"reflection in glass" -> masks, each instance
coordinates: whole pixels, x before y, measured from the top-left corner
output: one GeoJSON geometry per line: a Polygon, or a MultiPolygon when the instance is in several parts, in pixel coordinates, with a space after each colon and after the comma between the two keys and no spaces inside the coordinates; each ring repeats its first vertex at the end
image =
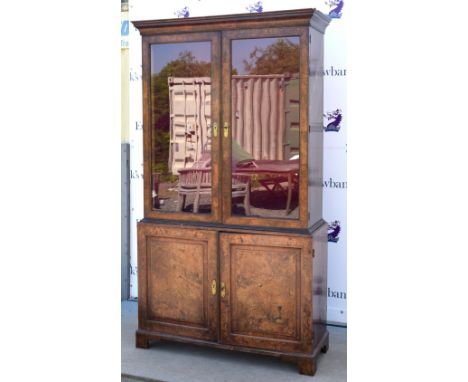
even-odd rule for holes
{"type": "Polygon", "coordinates": [[[212,187],[211,172],[211,42],[193,42],[191,43],[155,44],[151,45],[151,81],[152,187],[153,209],[165,212],[178,212],[211,213],[211,191],[212,187]]]}
{"type": "Polygon", "coordinates": [[[232,111],[231,125],[232,147],[232,172],[233,176],[232,215],[278,218],[298,219],[299,213],[299,64],[299,37],[250,39],[232,41],[231,105],[232,111]],[[240,195],[234,188],[235,182],[247,185],[246,195],[240,195]]]}

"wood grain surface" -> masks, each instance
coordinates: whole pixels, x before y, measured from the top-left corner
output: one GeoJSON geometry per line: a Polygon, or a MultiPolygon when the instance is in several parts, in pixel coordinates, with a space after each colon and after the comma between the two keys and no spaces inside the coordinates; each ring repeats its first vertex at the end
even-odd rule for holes
{"type": "Polygon", "coordinates": [[[221,261],[221,278],[226,284],[226,297],[221,299],[221,337],[223,342],[235,345],[248,346],[287,351],[311,351],[311,301],[312,297],[311,284],[311,238],[285,237],[228,233],[220,233],[221,261]]]}

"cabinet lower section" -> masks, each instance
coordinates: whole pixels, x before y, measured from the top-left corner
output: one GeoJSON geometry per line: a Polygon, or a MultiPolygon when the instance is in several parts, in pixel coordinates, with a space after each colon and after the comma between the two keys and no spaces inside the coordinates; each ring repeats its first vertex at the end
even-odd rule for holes
{"type": "Polygon", "coordinates": [[[299,235],[248,230],[240,231],[212,228],[171,226],[166,224],[138,223],[138,246],[139,316],[136,340],[137,347],[147,348],[151,340],[170,340],[228,349],[272,355],[297,363],[301,373],[311,375],[315,373],[315,358],[320,351],[326,352],[328,348],[328,333],[326,329],[326,255],[327,228],[325,224],[310,235],[299,235]]]}

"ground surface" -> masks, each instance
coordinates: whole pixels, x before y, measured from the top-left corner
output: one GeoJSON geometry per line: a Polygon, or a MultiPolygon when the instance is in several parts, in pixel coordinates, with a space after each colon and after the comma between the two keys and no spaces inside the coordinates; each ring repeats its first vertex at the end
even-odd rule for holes
{"type": "Polygon", "coordinates": [[[316,361],[318,369],[316,375],[312,377],[299,374],[296,366],[271,357],[199,347],[192,345],[177,343],[161,342],[148,349],[136,349],[135,344],[135,331],[137,327],[137,302],[123,301],[122,306],[122,343],[121,347],[122,355],[122,382],[150,381],[167,382],[297,382],[305,381],[312,382],[346,382],[346,328],[329,326],[330,340],[330,347],[327,354],[321,354],[316,361]]]}

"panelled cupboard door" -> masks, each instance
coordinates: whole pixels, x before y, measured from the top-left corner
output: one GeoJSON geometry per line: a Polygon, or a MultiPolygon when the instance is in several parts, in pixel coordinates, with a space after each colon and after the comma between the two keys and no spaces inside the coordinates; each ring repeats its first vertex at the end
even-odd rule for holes
{"type": "Polygon", "coordinates": [[[138,227],[139,243],[138,261],[139,265],[138,279],[139,285],[139,329],[206,340],[216,340],[218,328],[218,309],[216,289],[212,289],[217,281],[217,233],[212,231],[173,228],[140,223],[138,227]]]}
{"type": "Polygon", "coordinates": [[[311,324],[312,310],[312,259],[311,238],[229,233],[220,233],[221,254],[220,258],[221,274],[220,305],[221,341],[226,344],[292,352],[312,352],[312,328],[311,324]]]}

